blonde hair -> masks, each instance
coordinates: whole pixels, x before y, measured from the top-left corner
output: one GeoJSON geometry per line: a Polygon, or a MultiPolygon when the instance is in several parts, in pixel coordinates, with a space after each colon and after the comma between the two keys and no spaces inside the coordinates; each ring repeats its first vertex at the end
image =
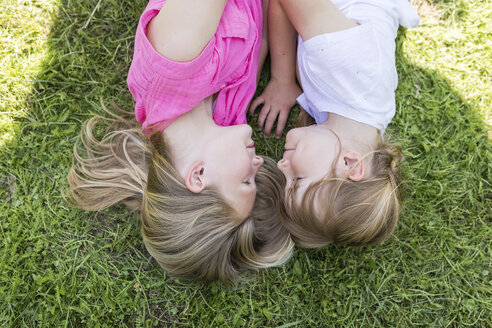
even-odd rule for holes
{"type": "Polygon", "coordinates": [[[230,282],[245,270],[265,268],[282,264],[290,257],[293,245],[288,232],[282,224],[278,209],[283,191],[283,177],[272,160],[266,158],[256,177],[257,195],[254,207],[249,217],[239,221],[232,207],[228,205],[218,193],[212,190],[205,190],[198,194],[190,192],[186,187],[182,178],[172,165],[168,148],[162,134],[146,137],[134,119],[132,113],[123,111],[113,104],[115,112],[109,111],[102,105],[111,118],[96,115],[84,124],[78,142],[74,147],[74,159],[68,178],[70,188],[68,202],[85,210],[100,210],[121,202],[140,216],[142,237],[148,251],[165,270],[175,276],[200,280],[230,282]],[[100,140],[93,135],[100,125],[104,127],[103,136],[100,140]]]}
{"type": "MultiPolygon", "coordinates": [[[[289,191],[283,208],[284,220],[296,244],[303,247],[316,248],[324,246],[332,242],[353,245],[368,245],[375,244],[387,238],[394,230],[398,220],[402,198],[400,173],[399,169],[402,158],[401,148],[387,143],[381,143],[371,154],[372,177],[361,181],[353,181],[349,179],[333,178],[333,168],[326,177],[310,185],[306,190],[299,205],[295,200],[297,186],[295,182],[289,191]]],[[[301,112],[299,122],[309,122],[305,112],[301,112]]]]}

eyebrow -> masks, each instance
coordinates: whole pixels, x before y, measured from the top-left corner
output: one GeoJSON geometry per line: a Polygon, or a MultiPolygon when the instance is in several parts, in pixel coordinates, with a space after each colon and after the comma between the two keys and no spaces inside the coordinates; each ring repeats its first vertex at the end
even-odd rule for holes
{"type": "MultiPolygon", "coordinates": [[[[290,186],[288,190],[288,194],[290,195],[294,194],[295,196],[296,190],[293,189],[296,188],[298,181],[299,180],[293,180],[292,178],[290,186]]],[[[297,188],[298,190],[298,187],[297,188]]]]}
{"type": "MultiPolygon", "coordinates": [[[[296,180],[292,182],[291,187],[289,190],[289,193],[291,188],[292,190],[293,197],[292,195],[293,200],[297,200],[295,199],[300,198],[302,199],[303,194],[299,194],[300,192],[301,186],[302,188],[301,183],[302,185],[306,184],[305,180],[307,179],[305,178],[304,178],[300,180],[296,180]],[[295,190],[294,191],[294,186],[297,189],[295,190]]],[[[304,191],[305,192],[309,186],[311,184],[309,183],[306,187],[304,191]]]]}
{"type": "Polygon", "coordinates": [[[255,201],[256,203],[256,198],[257,194],[256,190],[252,190],[248,188],[248,191],[247,191],[245,196],[251,196],[252,198],[252,202],[254,207],[254,205],[255,201]]]}
{"type": "Polygon", "coordinates": [[[304,179],[305,178],[300,179],[299,180],[297,176],[296,179],[293,179],[291,185],[292,189],[294,186],[298,186],[297,187],[301,184],[304,179]]]}
{"type": "Polygon", "coordinates": [[[242,189],[244,190],[244,193],[256,193],[257,189],[257,187],[256,183],[252,182],[249,185],[244,183],[242,183],[243,187],[244,185],[246,189],[242,189]]]}

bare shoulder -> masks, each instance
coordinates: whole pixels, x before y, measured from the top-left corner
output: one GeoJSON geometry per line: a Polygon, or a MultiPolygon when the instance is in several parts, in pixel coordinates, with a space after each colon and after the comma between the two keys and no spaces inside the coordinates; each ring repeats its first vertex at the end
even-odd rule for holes
{"type": "Polygon", "coordinates": [[[158,15],[151,20],[147,27],[147,37],[155,50],[165,57],[171,60],[184,62],[192,60],[198,56],[216,32],[222,13],[226,4],[227,0],[166,0],[158,15]]]}
{"type": "Polygon", "coordinates": [[[274,1],[279,1],[297,31],[301,36],[303,40],[307,40],[317,35],[339,31],[351,28],[358,25],[348,18],[329,0],[312,0],[308,1],[290,0],[271,0],[274,1]]]}

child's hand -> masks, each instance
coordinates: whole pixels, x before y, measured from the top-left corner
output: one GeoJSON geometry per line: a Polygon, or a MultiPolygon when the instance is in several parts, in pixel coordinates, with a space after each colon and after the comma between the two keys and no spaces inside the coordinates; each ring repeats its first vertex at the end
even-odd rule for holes
{"type": "Polygon", "coordinates": [[[253,101],[248,112],[252,115],[259,105],[263,104],[263,107],[258,118],[258,125],[261,131],[263,131],[266,137],[269,137],[273,125],[278,115],[278,119],[276,133],[276,137],[280,138],[287,121],[290,111],[296,102],[296,98],[302,93],[302,91],[296,82],[285,81],[283,82],[271,79],[262,94],[253,101]]]}

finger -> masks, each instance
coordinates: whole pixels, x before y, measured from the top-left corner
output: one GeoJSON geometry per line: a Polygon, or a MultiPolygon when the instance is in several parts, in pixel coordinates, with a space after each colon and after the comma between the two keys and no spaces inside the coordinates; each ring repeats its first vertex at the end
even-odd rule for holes
{"type": "Polygon", "coordinates": [[[284,129],[289,115],[289,111],[287,110],[282,110],[284,111],[280,111],[277,123],[276,136],[278,139],[282,136],[283,130],[284,129]]]}
{"type": "Polygon", "coordinates": [[[260,131],[263,131],[264,123],[268,114],[269,114],[271,107],[268,105],[264,105],[260,112],[260,114],[258,118],[258,124],[260,131]]]}
{"type": "Polygon", "coordinates": [[[250,106],[249,110],[249,114],[252,115],[255,111],[256,109],[259,105],[264,103],[264,99],[261,94],[260,96],[253,100],[250,106]]]}
{"type": "Polygon", "coordinates": [[[264,133],[266,137],[269,137],[273,126],[277,117],[278,113],[277,111],[271,110],[266,120],[264,129],[264,133]]]}

